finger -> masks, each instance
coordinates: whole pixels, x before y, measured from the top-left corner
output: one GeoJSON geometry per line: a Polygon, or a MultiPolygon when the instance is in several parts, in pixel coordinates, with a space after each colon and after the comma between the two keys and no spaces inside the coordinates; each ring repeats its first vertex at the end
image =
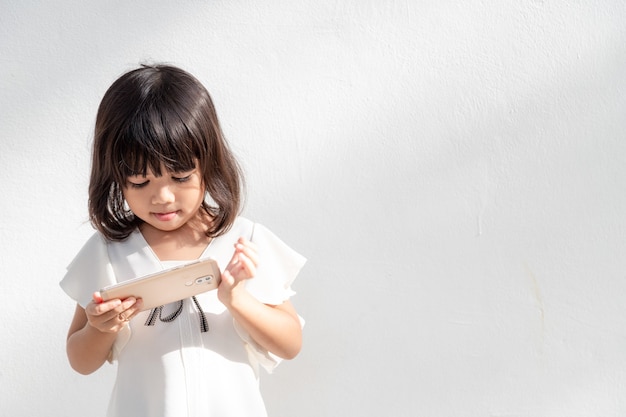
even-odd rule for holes
{"type": "Polygon", "coordinates": [[[237,241],[237,243],[240,243],[250,247],[254,249],[255,251],[257,248],[257,247],[256,243],[252,242],[252,241],[247,239],[243,237],[239,237],[237,241]]]}
{"type": "Polygon", "coordinates": [[[102,319],[106,322],[113,321],[123,321],[129,317],[130,313],[126,313],[137,301],[135,297],[130,297],[122,301],[118,299],[119,303],[115,308],[109,310],[101,315],[102,319]],[[124,314],[121,317],[120,314],[124,314]]]}
{"type": "Polygon", "coordinates": [[[86,309],[87,319],[90,325],[103,332],[108,332],[115,331],[115,327],[119,324],[115,319],[117,316],[114,309],[109,310],[102,312],[100,310],[101,305],[95,305],[93,304],[86,309]]]}
{"type": "Polygon", "coordinates": [[[253,262],[245,255],[240,253],[237,257],[237,262],[227,268],[231,275],[237,280],[242,280],[252,278],[255,274],[256,268],[253,262]]]}
{"type": "Polygon", "coordinates": [[[221,279],[221,283],[220,285],[224,284],[228,287],[232,286],[235,284],[235,280],[233,276],[229,270],[227,268],[222,274],[221,279]]]}
{"type": "Polygon", "coordinates": [[[234,266],[236,265],[239,260],[239,253],[242,251],[238,250],[237,249],[235,244],[235,250],[230,260],[227,265],[227,268],[225,269],[230,269],[234,266]]]}
{"type": "Polygon", "coordinates": [[[121,324],[129,321],[130,319],[130,317],[127,317],[125,312],[124,312],[117,314],[117,321],[121,324]]]}
{"type": "Polygon", "coordinates": [[[259,258],[257,250],[257,245],[249,241],[242,237],[240,237],[234,245],[235,247],[235,251],[229,265],[235,265],[243,259],[242,255],[249,258],[255,266],[258,265],[258,260],[259,258]]]}
{"type": "Polygon", "coordinates": [[[133,318],[142,311],[143,301],[142,299],[137,299],[136,303],[130,308],[123,312],[123,313],[128,319],[129,320],[133,318]]]}
{"type": "Polygon", "coordinates": [[[122,311],[117,314],[117,316],[113,317],[110,321],[116,321],[120,324],[124,325],[125,323],[129,321],[141,311],[142,301],[141,299],[136,299],[133,297],[128,298],[130,299],[125,299],[121,306],[122,307],[129,307],[122,311]]]}
{"type": "Polygon", "coordinates": [[[258,254],[256,249],[256,245],[252,244],[251,242],[243,243],[238,242],[235,246],[236,252],[240,253],[244,255],[252,261],[254,265],[258,265],[258,254]]]}
{"type": "Polygon", "coordinates": [[[86,311],[87,314],[93,316],[99,316],[106,315],[110,311],[118,307],[122,304],[121,300],[117,299],[113,299],[108,301],[97,304],[93,299],[87,306],[86,311]]]}
{"type": "Polygon", "coordinates": [[[256,271],[256,264],[250,257],[246,256],[240,256],[238,267],[245,273],[246,277],[247,278],[251,278],[255,275],[256,271]]]}
{"type": "Polygon", "coordinates": [[[242,237],[240,237],[235,244],[235,246],[241,245],[245,248],[251,250],[256,253],[258,249],[257,245],[253,242],[242,237]]]}
{"type": "Polygon", "coordinates": [[[99,304],[103,302],[103,299],[100,293],[100,292],[97,291],[92,294],[92,298],[94,302],[94,303],[99,304]]]}

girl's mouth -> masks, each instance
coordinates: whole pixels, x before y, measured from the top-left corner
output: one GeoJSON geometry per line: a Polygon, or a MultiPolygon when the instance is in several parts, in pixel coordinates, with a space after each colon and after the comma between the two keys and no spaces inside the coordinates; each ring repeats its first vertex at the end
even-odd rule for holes
{"type": "Polygon", "coordinates": [[[153,213],[154,216],[160,221],[169,221],[175,218],[177,214],[177,211],[172,211],[174,212],[160,213],[153,213]]]}

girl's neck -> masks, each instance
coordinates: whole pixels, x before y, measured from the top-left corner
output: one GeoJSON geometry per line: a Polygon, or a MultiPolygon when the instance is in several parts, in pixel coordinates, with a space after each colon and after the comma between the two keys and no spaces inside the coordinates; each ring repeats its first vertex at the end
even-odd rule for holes
{"type": "Polygon", "coordinates": [[[164,231],[156,228],[144,222],[139,228],[144,238],[152,250],[161,261],[176,260],[192,260],[200,257],[212,239],[207,237],[205,233],[208,227],[206,223],[199,220],[196,222],[189,222],[178,229],[171,231],[164,231]]]}

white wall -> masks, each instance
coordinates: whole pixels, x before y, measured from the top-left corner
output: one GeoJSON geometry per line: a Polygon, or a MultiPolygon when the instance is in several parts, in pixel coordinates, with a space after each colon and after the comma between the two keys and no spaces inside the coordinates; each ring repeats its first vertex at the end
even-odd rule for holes
{"type": "Polygon", "coordinates": [[[48,2],[4,0],[0,6],[0,300],[2,324],[0,367],[0,416],[102,416],[115,368],[108,366],[88,378],[71,372],[64,355],[64,339],[74,306],[57,286],[65,267],[92,231],[86,220],[86,192],[91,134],[98,102],[112,80],[141,61],[168,61],[197,74],[213,94],[224,127],[250,178],[246,215],[264,223],[310,259],[296,284],[295,304],[307,321],[302,354],[261,381],[271,416],[626,416],[626,322],[623,318],[626,287],[626,11],[622,0],[489,0],[477,2],[417,0],[195,1],[78,1],[48,2]]]}

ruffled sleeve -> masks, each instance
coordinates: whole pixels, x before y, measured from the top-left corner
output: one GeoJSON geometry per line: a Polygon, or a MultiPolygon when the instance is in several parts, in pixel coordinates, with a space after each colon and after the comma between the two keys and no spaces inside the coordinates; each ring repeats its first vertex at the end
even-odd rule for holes
{"type": "Polygon", "coordinates": [[[259,263],[257,267],[256,275],[253,279],[246,281],[246,289],[260,301],[266,304],[276,305],[281,304],[296,293],[290,287],[306,261],[304,257],[292,249],[265,227],[256,223],[252,232],[251,241],[256,244],[258,249],[259,263]]]}
{"type": "Polygon", "coordinates": [[[84,309],[92,299],[93,292],[116,282],[115,275],[109,260],[106,243],[103,237],[99,233],[95,233],[85,244],[67,268],[66,274],[60,283],[61,288],[74,300],[84,309]]]}
{"type": "MultiPolygon", "coordinates": [[[[115,284],[117,281],[111,264],[109,258],[106,241],[100,233],[95,233],[85,244],[67,268],[67,271],[60,283],[61,287],[69,297],[76,301],[82,308],[86,308],[87,304],[91,302],[93,292],[97,291],[109,285],[115,284]]],[[[121,349],[130,337],[130,329],[127,324],[118,334],[108,359],[111,362],[116,359],[121,349]]]]}
{"type": "MultiPolygon", "coordinates": [[[[295,294],[291,287],[293,282],[306,261],[304,257],[292,249],[265,227],[255,222],[251,235],[251,241],[257,245],[259,258],[259,264],[254,278],[246,281],[246,288],[255,298],[265,304],[274,305],[281,304],[295,294]]],[[[263,348],[254,341],[241,325],[234,321],[235,329],[244,343],[250,363],[257,374],[260,365],[270,374],[282,359],[263,348]]],[[[304,320],[299,316],[301,326],[304,326],[304,320]]]]}

